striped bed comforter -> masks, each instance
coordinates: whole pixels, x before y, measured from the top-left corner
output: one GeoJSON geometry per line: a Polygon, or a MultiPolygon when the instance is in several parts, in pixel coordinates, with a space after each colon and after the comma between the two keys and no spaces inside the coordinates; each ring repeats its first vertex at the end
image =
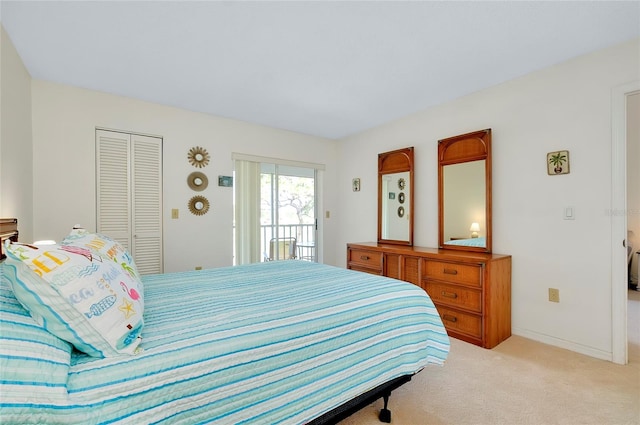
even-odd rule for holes
{"type": "Polygon", "coordinates": [[[57,342],[26,341],[37,326],[12,296],[4,275],[0,281],[1,317],[0,326],[0,423],[58,423],[73,424],[121,423],[134,424],[161,423],[195,424],[200,423],[243,424],[306,423],[357,396],[393,378],[418,372],[429,363],[443,364],[449,349],[449,341],[434,305],[423,290],[412,284],[382,277],[304,261],[280,261],[200,271],[147,276],[143,280],[145,291],[145,306],[142,354],[100,360],[69,350],[57,342]],[[27,369],[35,371],[31,377],[16,379],[27,369]]]}

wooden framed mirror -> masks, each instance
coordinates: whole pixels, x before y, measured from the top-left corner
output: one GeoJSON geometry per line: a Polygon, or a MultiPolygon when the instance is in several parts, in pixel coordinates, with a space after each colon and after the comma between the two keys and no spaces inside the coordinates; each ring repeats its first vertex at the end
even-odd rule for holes
{"type": "Polygon", "coordinates": [[[438,144],[438,179],[439,227],[439,248],[485,252],[490,253],[492,249],[491,182],[491,129],[487,129],[440,140],[438,144]]]}
{"type": "Polygon", "coordinates": [[[413,200],[414,194],[414,148],[411,147],[378,154],[378,243],[384,243],[413,246],[413,240],[414,204],[413,200]]]}

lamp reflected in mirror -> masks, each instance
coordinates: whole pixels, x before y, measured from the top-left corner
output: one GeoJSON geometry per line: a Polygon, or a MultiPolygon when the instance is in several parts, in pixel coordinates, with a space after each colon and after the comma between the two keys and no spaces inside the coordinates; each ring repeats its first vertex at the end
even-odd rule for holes
{"type": "Polygon", "coordinates": [[[475,222],[473,222],[470,227],[471,234],[471,238],[476,238],[480,235],[477,233],[481,230],[480,229],[479,223],[475,222]]]}

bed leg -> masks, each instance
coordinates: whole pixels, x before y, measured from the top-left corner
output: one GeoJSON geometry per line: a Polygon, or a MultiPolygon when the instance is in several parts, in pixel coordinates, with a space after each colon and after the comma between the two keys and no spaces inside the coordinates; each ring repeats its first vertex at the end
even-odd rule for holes
{"type": "Polygon", "coordinates": [[[382,422],[386,423],[390,423],[391,421],[391,411],[387,408],[390,395],[390,393],[388,393],[383,396],[384,404],[384,408],[380,411],[379,416],[379,420],[382,422]]]}

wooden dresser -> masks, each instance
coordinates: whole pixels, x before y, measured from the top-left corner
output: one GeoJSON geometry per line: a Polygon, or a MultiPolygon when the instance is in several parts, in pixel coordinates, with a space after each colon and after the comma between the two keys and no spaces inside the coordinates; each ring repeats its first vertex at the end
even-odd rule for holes
{"type": "Polygon", "coordinates": [[[3,260],[6,256],[4,252],[4,246],[5,240],[9,239],[14,242],[18,242],[18,236],[19,234],[17,226],[18,226],[16,218],[0,218],[0,260],[3,260]]]}
{"type": "Polygon", "coordinates": [[[425,289],[433,301],[450,336],[487,348],[492,348],[511,336],[511,256],[430,248],[370,243],[352,243],[347,245],[347,267],[351,269],[395,278],[413,283],[425,289]]]}

